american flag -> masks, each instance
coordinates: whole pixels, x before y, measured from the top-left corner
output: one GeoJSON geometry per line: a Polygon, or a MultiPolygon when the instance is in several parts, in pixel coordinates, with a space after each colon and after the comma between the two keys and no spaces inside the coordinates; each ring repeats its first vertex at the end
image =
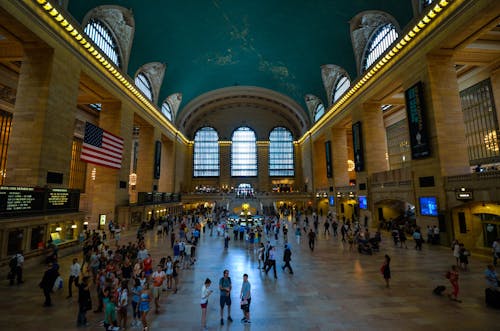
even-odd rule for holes
{"type": "Polygon", "coordinates": [[[123,139],[108,132],[86,121],[84,140],[82,147],[81,158],[82,161],[117,169],[121,169],[121,165],[123,148],[123,139]]]}

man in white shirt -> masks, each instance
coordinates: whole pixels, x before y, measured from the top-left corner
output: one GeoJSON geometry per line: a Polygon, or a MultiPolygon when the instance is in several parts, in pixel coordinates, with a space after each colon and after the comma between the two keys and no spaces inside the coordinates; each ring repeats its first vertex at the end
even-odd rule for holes
{"type": "Polygon", "coordinates": [[[79,283],[79,276],[81,271],[81,267],[79,263],[77,262],[78,258],[74,258],[73,261],[72,265],[70,267],[70,274],[68,283],[68,287],[69,293],[67,297],[67,298],[71,298],[72,296],[72,292],[73,282],[77,287],[79,283]]]}

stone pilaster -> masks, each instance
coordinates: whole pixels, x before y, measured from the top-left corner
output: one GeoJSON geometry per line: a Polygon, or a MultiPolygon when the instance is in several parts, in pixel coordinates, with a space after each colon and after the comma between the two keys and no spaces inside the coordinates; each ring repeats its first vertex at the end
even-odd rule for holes
{"type": "Polygon", "coordinates": [[[231,143],[226,141],[219,141],[219,151],[220,173],[220,183],[222,187],[226,185],[230,187],[231,185],[231,143]]]}
{"type": "Polygon", "coordinates": [[[139,138],[138,154],[137,179],[137,183],[136,190],[139,192],[151,192],[153,189],[153,176],[154,154],[154,145],[155,131],[153,127],[142,124],[140,126],[138,140],[139,138]]]}
{"type": "MultiPolygon", "coordinates": [[[[174,192],[175,183],[174,185],[175,178],[174,173],[175,167],[174,142],[171,140],[163,136],[162,139],[161,170],[161,174],[160,178],[158,182],[158,191],[163,192],[174,192]]],[[[190,166],[188,163],[188,166],[191,170],[192,166],[192,161],[190,166]]],[[[189,171],[186,172],[189,174],[189,171]]]]}
{"type": "Polygon", "coordinates": [[[347,165],[348,157],[347,132],[345,128],[340,127],[331,129],[332,137],[332,148],[333,162],[334,186],[337,187],[348,186],[349,184],[348,163],[347,165]]]}
{"type": "Polygon", "coordinates": [[[430,128],[431,145],[434,150],[430,150],[432,155],[439,155],[440,172],[442,176],[450,176],[462,174],[469,172],[469,166],[465,136],[465,128],[459,95],[459,91],[454,63],[450,56],[432,55],[427,56],[427,70],[429,85],[425,90],[431,96],[429,104],[428,115],[428,121],[430,128]]]}
{"type": "Polygon", "coordinates": [[[47,171],[63,174],[63,184],[48,184],[52,186],[68,187],[72,142],[74,128],[80,69],[73,57],[60,51],[43,48],[30,48],[28,45],[25,49],[25,57],[21,67],[8,150],[6,185],[43,186],[47,184],[47,171]]]}
{"type": "Polygon", "coordinates": [[[258,176],[258,186],[257,191],[271,191],[271,185],[270,181],[271,179],[269,175],[269,141],[257,141],[257,154],[258,176]]]}

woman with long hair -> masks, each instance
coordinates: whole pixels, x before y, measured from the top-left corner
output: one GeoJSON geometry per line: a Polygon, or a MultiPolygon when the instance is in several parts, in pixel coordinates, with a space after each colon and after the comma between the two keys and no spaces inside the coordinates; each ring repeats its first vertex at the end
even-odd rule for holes
{"type": "Polygon", "coordinates": [[[214,291],[210,289],[211,281],[208,277],[206,279],[203,286],[202,285],[201,295],[201,299],[200,303],[202,312],[201,321],[201,325],[203,329],[204,330],[208,330],[206,323],[207,308],[208,302],[208,298],[213,292],[214,291]]]}
{"type": "Polygon", "coordinates": [[[147,282],[146,282],[143,287],[142,291],[140,295],[139,307],[139,311],[141,316],[141,320],[143,328],[144,331],[148,331],[147,316],[150,310],[151,294],[149,287],[149,283],[147,282]]]}

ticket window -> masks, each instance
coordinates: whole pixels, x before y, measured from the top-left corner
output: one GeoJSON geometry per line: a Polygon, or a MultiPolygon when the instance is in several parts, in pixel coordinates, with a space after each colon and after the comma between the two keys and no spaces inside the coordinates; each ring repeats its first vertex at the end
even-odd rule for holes
{"type": "Polygon", "coordinates": [[[42,249],[45,247],[45,227],[43,226],[39,226],[31,229],[31,235],[30,248],[31,250],[42,249]]]}
{"type": "Polygon", "coordinates": [[[61,243],[62,241],[62,235],[61,237],[62,227],[58,224],[52,224],[49,226],[50,238],[53,244],[57,245],[61,243]]]}
{"type": "Polygon", "coordinates": [[[78,229],[77,225],[72,222],[68,222],[64,224],[66,225],[65,226],[64,230],[65,234],[65,238],[63,238],[67,241],[72,241],[77,239],[78,235],[78,229]]]}
{"type": "Polygon", "coordinates": [[[17,229],[9,231],[8,237],[7,252],[8,255],[13,255],[17,253],[22,250],[23,244],[24,234],[24,230],[20,229],[17,229]]]}

